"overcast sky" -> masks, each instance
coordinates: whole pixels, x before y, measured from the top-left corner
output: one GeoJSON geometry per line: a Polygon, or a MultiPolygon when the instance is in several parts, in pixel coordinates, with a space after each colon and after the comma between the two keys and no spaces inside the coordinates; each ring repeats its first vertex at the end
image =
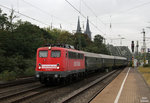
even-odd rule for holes
{"type": "MultiPolygon", "coordinates": [[[[99,34],[105,37],[108,43],[119,46],[121,41],[117,38],[124,38],[126,39],[122,40],[122,45],[127,46],[130,48],[131,42],[132,40],[137,41],[138,39],[140,47],[142,46],[142,36],[141,32],[144,27],[146,32],[146,37],[150,37],[150,29],[146,28],[146,27],[150,26],[150,11],[149,13],[150,5],[150,1],[148,0],[66,0],[69,2],[79,11],[86,17],[88,16],[89,18],[90,24],[90,28],[92,33],[92,37],[93,39],[94,35],[99,34]],[[111,23],[111,27],[110,29],[110,25],[111,23]]],[[[31,17],[42,22],[43,23],[38,22],[22,16],[18,14],[15,14],[20,17],[18,19],[26,20],[41,27],[46,27],[52,23],[53,27],[56,28],[60,28],[60,23],[62,27],[62,29],[67,30],[73,33],[76,29],[78,16],[80,16],[81,27],[84,32],[86,23],[86,18],[85,18],[78,13],[71,5],[64,0],[0,0],[0,5],[6,6],[7,7],[12,8],[21,13],[31,17]]],[[[10,13],[9,10],[5,9],[6,8],[0,6],[4,12],[10,13]]],[[[148,38],[146,42],[147,43],[147,47],[150,48],[150,43],[148,38]]]]}

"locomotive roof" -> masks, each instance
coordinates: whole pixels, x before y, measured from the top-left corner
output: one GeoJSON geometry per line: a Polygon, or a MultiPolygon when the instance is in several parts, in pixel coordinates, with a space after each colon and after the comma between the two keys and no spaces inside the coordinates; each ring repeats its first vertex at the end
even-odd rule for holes
{"type": "MultiPolygon", "coordinates": [[[[70,49],[61,47],[51,47],[52,50],[56,49],[59,50],[66,50],[74,52],[83,53],[80,51],[75,49],[71,49],[70,47],[70,49]]],[[[41,47],[39,48],[37,49],[39,50],[49,50],[49,47],[41,47]]]]}

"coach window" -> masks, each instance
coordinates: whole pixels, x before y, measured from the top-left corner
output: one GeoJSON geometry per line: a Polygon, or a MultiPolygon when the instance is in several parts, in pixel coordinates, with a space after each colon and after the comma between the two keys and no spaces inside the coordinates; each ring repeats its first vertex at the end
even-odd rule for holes
{"type": "Polygon", "coordinates": [[[48,51],[46,49],[45,51],[43,50],[41,51],[39,51],[39,57],[47,57],[48,55],[48,51]]]}
{"type": "Polygon", "coordinates": [[[51,53],[51,57],[52,57],[56,58],[61,56],[61,54],[60,50],[52,50],[51,53]]]}

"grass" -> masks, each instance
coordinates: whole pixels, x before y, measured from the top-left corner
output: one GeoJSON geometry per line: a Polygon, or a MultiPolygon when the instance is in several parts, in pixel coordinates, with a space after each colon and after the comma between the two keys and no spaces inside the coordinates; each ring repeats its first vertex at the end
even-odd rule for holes
{"type": "Polygon", "coordinates": [[[35,74],[35,71],[33,67],[29,67],[31,68],[27,68],[25,71],[19,70],[21,69],[17,69],[14,71],[10,71],[6,70],[0,73],[0,81],[9,81],[16,80],[18,78],[32,76],[35,74]]]}
{"type": "Polygon", "coordinates": [[[138,71],[141,72],[144,78],[150,87],[150,67],[140,67],[139,66],[138,71]]]}
{"type": "Polygon", "coordinates": [[[3,81],[9,81],[17,79],[16,78],[16,73],[13,71],[10,72],[6,70],[7,71],[5,71],[1,73],[0,74],[0,80],[3,81]]]}

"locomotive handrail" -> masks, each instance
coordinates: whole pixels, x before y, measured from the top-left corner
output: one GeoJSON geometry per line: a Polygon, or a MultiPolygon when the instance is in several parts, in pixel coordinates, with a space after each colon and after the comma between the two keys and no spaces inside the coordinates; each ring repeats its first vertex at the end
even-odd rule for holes
{"type": "Polygon", "coordinates": [[[44,46],[56,47],[60,47],[67,48],[74,49],[74,46],[67,44],[63,44],[57,43],[59,44],[47,44],[44,46]]]}

